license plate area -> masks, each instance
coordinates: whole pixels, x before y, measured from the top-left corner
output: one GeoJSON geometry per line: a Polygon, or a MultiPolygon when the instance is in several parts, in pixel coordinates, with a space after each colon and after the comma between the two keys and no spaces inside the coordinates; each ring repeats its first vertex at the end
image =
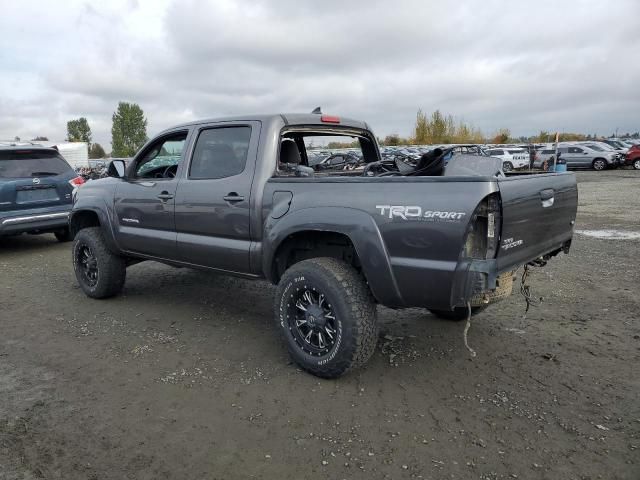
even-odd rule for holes
{"type": "Polygon", "coordinates": [[[58,201],[59,197],[57,191],[54,186],[44,188],[36,188],[20,189],[16,191],[16,203],[19,204],[39,202],[45,202],[58,201]]]}

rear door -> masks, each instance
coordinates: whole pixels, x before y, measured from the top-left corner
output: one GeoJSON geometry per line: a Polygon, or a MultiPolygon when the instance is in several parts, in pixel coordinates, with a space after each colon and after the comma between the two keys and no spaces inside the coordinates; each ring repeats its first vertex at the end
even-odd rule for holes
{"type": "Polygon", "coordinates": [[[68,163],[53,149],[22,149],[0,150],[0,212],[8,212],[39,208],[71,206],[71,196],[73,188],[69,181],[77,176],[68,163]]]}
{"type": "Polygon", "coordinates": [[[260,121],[246,121],[203,126],[194,133],[196,138],[188,169],[179,184],[176,196],[176,224],[179,260],[193,264],[229,271],[244,273],[250,273],[249,261],[251,242],[250,220],[251,204],[251,189],[255,168],[260,130],[260,121]]]}
{"type": "Polygon", "coordinates": [[[498,179],[502,205],[502,226],[499,251],[497,257],[498,266],[500,271],[521,265],[561,247],[572,238],[577,209],[578,194],[575,176],[573,173],[516,176],[498,179]]]}

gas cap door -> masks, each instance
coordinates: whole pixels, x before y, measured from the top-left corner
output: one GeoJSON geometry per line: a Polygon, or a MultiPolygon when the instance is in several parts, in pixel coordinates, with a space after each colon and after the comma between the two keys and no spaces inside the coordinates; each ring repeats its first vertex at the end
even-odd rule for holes
{"type": "Polygon", "coordinates": [[[274,191],[272,199],[272,206],[271,217],[274,219],[278,219],[284,216],[289,210],[292,200],[293,196],[292,192],[288,191],[274,191]]]}

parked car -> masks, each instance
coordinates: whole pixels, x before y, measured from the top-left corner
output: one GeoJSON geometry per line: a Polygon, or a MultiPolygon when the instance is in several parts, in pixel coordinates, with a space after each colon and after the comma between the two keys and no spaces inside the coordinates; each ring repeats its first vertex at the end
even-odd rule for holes
{"type": "Polygon", "coordinates": [[[55,148],[48,148],[32,145],[28,146],[0,146],[0,236],[13,235],[25,233],[35,234],[44,233],[54,233],[59,241],[69,241],[68,217],[71,210],[73,189],[84,183],[84,179],[76,173],[55,148]]]}
{"type": "Polygon", "coordinates": [[[530,156],[527,150],[515,148],[492,148],[485,151],[488,155],[499,158],[503,161],[502,167],[505,172],[509,172],[515,169],[528,168],[530,164],[530,156]]]}
{"type": "Polygon", "coordinates": [[[640,145],[633,145],[625,155],[624,160],[624,165],[632,165],[636,170],[640,170],[640,145]]]}
{"type": "MultiPolygon", "coordinates": [[[[415,167],[405,165],[376,174],[372,168],[357,176],[343,171],[319,175],[306,164],[305,138],[343,135],[358,138],[366,166],[383,165],[375,136],[365,122],[318,114],[285,114],[198,121],[170,128],[145,144],[127,169],[116,160],[107,168],[112,178],[91,181],[77,191],[69,225],[75,237],[71,258],[78,283],[89,298],[111,297],[123,289],[127,267],[146,259],[255,279],[267,279],[276,284],[274,303],[275,325],[296,364],[315,375],[332,379],[366,363],[375,350],[378,336],[376,303],[394,308],[423,307],[442,317],[461,320],[510,294],[516,268],[531,263],[541,265],[560,253],[569,251],[577,209],[577,181],[572,173],[529,175],[505,178],[498,169],[474,172],[471,163],[462,166],[465,173],[447,172],[443,159],[445,151],[436,149],[420,159],[415,167]],[[175,155],[175,165],[149,169],[168,142],[175,155]]],[[[492,157],[474,157],[480,163],[491,164],[492,157]]]]}
{"type": "Polygon", "coordinates": [[[608,139],[604,139],[600,141],[609,145],[618,151],[625,152],[625,154],[629,147],[620,141],[618,140],[608,139]]]}
{"type": "MultiPolygon", "coordinates": [[[[599,171],[609,168],[615,168],[618,164],[619,155],[615,152],[599,151],[582,144],[571,144],[561,143],[558,147],[558,151],[566,162],[568,169],[579,169],[592,168],[599,171]]],[[[546,147],[538,151],[538,157],[534,164],[535,168],[542,168],[546,165],[552,164],[555,151],[555,147],[546,147]]]]}

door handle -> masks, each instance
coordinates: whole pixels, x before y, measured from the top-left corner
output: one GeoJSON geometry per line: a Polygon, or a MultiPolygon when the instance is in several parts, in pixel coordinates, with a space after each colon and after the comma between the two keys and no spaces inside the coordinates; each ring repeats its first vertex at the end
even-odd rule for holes
{"type": "Polygon", "coordinates": [[[164,201],[169,200],[174,198],[174,195],[170,194],[166,191],[163,191],[156,197],[164,201]]]}
{"type": "Polygon", "coordinates": [[[226,201],[229,202],[239,202],[245,200],[244,196],[240,196],[235,192],[231,192],[222,198],[226,201]]]}

